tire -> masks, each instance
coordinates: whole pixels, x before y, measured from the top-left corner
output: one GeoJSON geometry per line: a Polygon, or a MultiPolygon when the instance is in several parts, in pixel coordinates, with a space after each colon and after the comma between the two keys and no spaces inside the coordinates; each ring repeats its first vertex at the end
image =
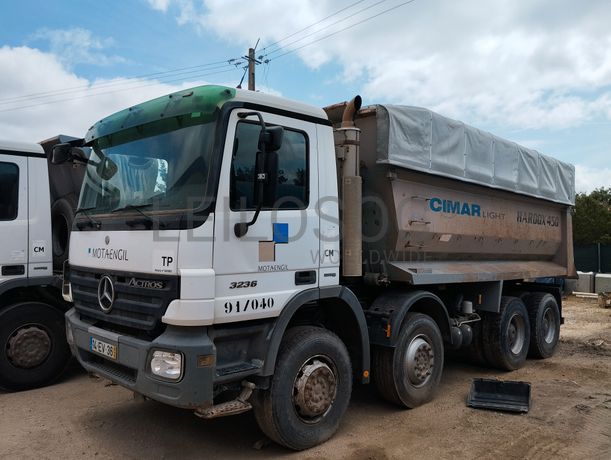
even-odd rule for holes
{"type": "Polygon", "coordinates": [[[51,212],[52,238],[53,268],[60,271],[63,267],[64,261],[68,259],[70,232],[73,223],[74,217],[75,206],[67,196],[58,200],[52,205],[51,212]]]}
{"type": "Polygon", "coordinates": [[[337,430],[349,403],[352,389],[352,369],[349,355],[345,345],[336,335],[326,329],[309,326],[302,326],[289,329],[281,343],[274,374],[268,390],[257,390],[253,398],[254,414],[261,430],[271,439],[281,445],[294,450],[303,450],[319,444],[329,439],[337,430]],[[326,405],[322,402],[307,397],[308,393],[318,389],[316,396],[321,397],[321,385],[325,390],[330,404],[326,405]],[[329,375],[335,376],[335,386],[324,383],[329,375]],[[308,401],[311,407],[304,406],[308,401]]]}
{"type": "Polygon", "coordinates": [[[500,310],[498,314],[487,313],[483,318],[483,343],[486,359],[492,366],[502,370],[510,371],[522,367],[527,357],[530,340],[530,324],[527,309],[522,300],[516,297],[503,296],[501,300],[500,310]]]}
{"type": "Polygon", "coordinates": [[[560,332],[560,316],[558,304],[554,296],[548,293],[534,293],[526,298],[526,302],[531,326],[530,339],[529,356],[534,358],[543,359],[551,357],[555,351],[559,340],[560,332]]]}
{"type": "Polygon", "coordinates": [[[379,347],[374,348],[374,364],[372,377],[381,395],[389,402],[409,408],[414,408],[432,400],[438,388],[443,369],[444,357],[443,341],[439,328],[433,319],[426,315],[418,313],[408,313],[401,329],[399,342],[395,348],[379,347]],[[422,360],[422,365],[425,370],[418,371],[415,367],[417,360],[422,360]]]}
{"type": "Polygon", "coordinates": [[[0,387],[11,390],[20,390],[36,388],[49,384],[59,377],[68,364],[71,354],[65,336],[64,314],[57,309],[47,304],[39,302],[25,302],[12,305],[0,313],[0,387]]]}

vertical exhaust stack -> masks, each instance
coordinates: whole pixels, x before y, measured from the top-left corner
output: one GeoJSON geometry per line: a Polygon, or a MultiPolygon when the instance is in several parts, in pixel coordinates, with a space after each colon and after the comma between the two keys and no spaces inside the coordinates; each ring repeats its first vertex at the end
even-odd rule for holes
{"type": "Polygon", "coordinates": [[[342,276],[349,277],[362,277],[362,180],[359,169],[360,161],[359,157],[360,129],[356,128],[354,121],[355,113],[360,109],[362,101],[359,95],[346,104],[343,113],[341,127],[334,131],[334,141],[340,177],[340,193],[341,225],[342,276]]]}

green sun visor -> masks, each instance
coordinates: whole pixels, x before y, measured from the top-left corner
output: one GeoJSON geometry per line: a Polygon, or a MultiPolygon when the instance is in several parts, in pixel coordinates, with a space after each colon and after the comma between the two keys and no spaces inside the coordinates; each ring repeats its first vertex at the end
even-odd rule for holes
{"type": "Polygon", "coordinates": [[[85,137],[85,142],[89,144],[99,139],[101,144],[119,144],[137,138],[164,132],[196,124],[209,122],[216,116],[217,110],[227,101],[235,97],[235,89],[222,86],[206,85],[176,92],[159,98],[154,99],[118,112],[98,122],[90,128],[85,137]]]}

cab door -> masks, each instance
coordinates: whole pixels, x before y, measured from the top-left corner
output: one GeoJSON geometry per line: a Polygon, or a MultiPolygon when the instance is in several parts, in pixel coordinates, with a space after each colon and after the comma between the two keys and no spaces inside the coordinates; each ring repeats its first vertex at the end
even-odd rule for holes
{"type": "Polygon", "coordinates": [[[27,169],[27,156],[16,154],[0,154],[0,242],[0,283],[13,278],[27,277],[28,235],[28,192],[27,169]]]}
{"type": "Polygon", "coordinates": [[[289,299],[300,291],[317,287],[319,278],[319,244],[317,236],[318,216],[316,209],[318,198],[318,155],[315,124],[261,111],[265,125],[282,126],[284,130],[282,145],[276,153],[268,154],[268,169],[272,172],[268,176],[264,204],[256,221],[244,236],[236,236],[234,228],[237,223],[251,221],[255,213],[258,195],[255,184],[258,139],[261,128],[257,116],[241,118],[237,115],[248,110],[237,109],[230,115],[215,214],[215,236],[213,262],[216,278],[215,322],[219,323],[277,316],[289,299]]]}

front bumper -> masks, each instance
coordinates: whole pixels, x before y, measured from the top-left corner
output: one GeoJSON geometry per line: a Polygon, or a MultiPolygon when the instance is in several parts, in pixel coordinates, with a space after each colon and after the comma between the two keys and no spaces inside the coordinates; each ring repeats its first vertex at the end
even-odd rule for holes
{"type": "Polygon", "coordinates": [[[72,351],[82,366],[88,371],[93,372],[133,391],[157,401],[177,407],[193,409],[212,406],[215,370],[214,359],[208,361],[211,365],[203,367],[198,366],[199,358],[216,354],[215,346],[207,334],[207,327],[178,328],[169,326],[164,333],[152,341],[148,341],[103,330],[81,320],[79,314],[74,308],[66,313],[67,327],[71,329],[73,338],[72,351]],[[179,352],[183,354],[184,364],[182,378],[176,382],[163,380],[151,374],[150,367],[150,354],[157,349],[179,352]],[[90,346],[91,337],[117,346],[117,360],[112,360],[91,351],[90,346]]]}

